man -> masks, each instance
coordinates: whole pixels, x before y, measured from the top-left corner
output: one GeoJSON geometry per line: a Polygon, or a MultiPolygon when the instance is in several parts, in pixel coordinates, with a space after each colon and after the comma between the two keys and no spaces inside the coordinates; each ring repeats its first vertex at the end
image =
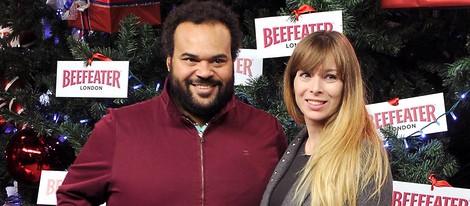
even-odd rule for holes
{"type": "Polygon", "coordinates": [[[111,110],[96,126],[68,173],[62,185],[57,192],[58,205],[98,205],[106,202],[107,206],[122,205],[165,205],[178,206],[205,205],[242,206],[259,205],[263,193],[275,166],[286,147],[286,139],[279,121],[274,117],[263,111],[256,109],[237,100],[234,95],[234,74],[233,63],[236,58],[241,39],[237,16],[222,4],[211,2],[191,2],[178,8],[166,18],[163,29],[163,41],[169,75],[163,92],[158,97],[129,106],[111,110]]]}

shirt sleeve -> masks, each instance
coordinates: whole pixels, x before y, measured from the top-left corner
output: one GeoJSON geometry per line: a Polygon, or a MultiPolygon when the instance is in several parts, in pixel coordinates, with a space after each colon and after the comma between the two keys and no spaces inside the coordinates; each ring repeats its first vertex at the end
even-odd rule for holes
{"type": "Polygon", "coordinates": [[[112,113],[110,109],[110,113],[105,116],[96,124],[94,129],[81,150],[78,154],[76,159],[70,167],[62,185],[58,189],[56,194],[57,198],[57,205],[75,205],[80,206],[99,205],[105,202],[108,195],[108,187],[110,183],[112,161],[115,147],[115,128],[112,113]]]}
{"type": "Polygon", "coordinates": [[[280,159],[284,153],[287,148],[287,138],[284,132],[284,130],[280,122],[278,120],[277,122],[277,126],[278,134],[277,138],[278,144],[278,158],[280,159]]]}

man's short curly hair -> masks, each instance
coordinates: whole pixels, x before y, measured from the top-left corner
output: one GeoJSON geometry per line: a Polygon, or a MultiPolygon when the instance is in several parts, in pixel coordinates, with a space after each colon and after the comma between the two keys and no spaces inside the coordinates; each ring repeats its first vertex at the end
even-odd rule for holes
{"type": "Polygon", "coordinates": [[[178,25],[185,22],[191,22],[195,24],[210,23],[221,23],[227,27],[230,33],[231,39],[231,56],[234,61],[238,55],[239,49],[241,47],[242,35],[237,14],[224,4],[212,1],[192,1],[176,8],[173,12],[168,15],[163,24],[162,42],[163,52],[166,57],[173,55],[174,49],[174,34],[178,25]]]}

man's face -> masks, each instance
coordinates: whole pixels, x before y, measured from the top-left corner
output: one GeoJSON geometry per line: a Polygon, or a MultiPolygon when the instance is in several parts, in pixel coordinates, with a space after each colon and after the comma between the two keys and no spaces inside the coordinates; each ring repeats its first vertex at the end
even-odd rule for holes
{"type": "Polygon", "coordinates": [[[176,29],[174,36],[174,52],[172,57],[167,57],[167,66],[170,71],[169,80],[171,96],[181,110],[195,121],[201,124],[206,122],[225,105],[232,96],[234,79],[233,68],[233,61],[231,57],[231,40],[229,31],[224,25],[217,23],[193,24],[195,23],[186,22],[180,24],[176,29]]]}

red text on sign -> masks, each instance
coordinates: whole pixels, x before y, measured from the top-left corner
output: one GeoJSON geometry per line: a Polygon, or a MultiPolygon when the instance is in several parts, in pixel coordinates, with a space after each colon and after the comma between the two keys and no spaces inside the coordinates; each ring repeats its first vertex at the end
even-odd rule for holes
{"type": "Polygon", "coordinates": [[[419,106],[388,111],[376,113],[370,115],[372,118],[376,126],[376,128],[380,128],[389,125],[404,123],[419,122],[432,122],[436,120],[435,113],[435,105],[423,105],[419,106]]]}
{"type": "Polygon", "coordinates": [[[298,25],[285,26],[268,28],[263,28],[264,48],[281,43],[295,40],[299,40],[311,33],[316,31],[323,30],[329,31],[333,30],[333,24],[329,22],[325,22],[323,23],[318,23],[298,25]]]}
{"type": "Polygon", "coordinates": [[[106,85],[114,87],[120,88],[119,77],[120,79],[120,72],[113,70],[63,70],[63,82],[62,87],[64,88],[68,86],[83,84],[97,84],[106,85]]]}
{"type": "Polygon", "coordinates": [[[235,63],[236,73],[237,73],[249,76],[250,77],[252,77],[251,67],[252,65],[252,59],[244,58],[237,58],[236,62],[235,63]]]}

